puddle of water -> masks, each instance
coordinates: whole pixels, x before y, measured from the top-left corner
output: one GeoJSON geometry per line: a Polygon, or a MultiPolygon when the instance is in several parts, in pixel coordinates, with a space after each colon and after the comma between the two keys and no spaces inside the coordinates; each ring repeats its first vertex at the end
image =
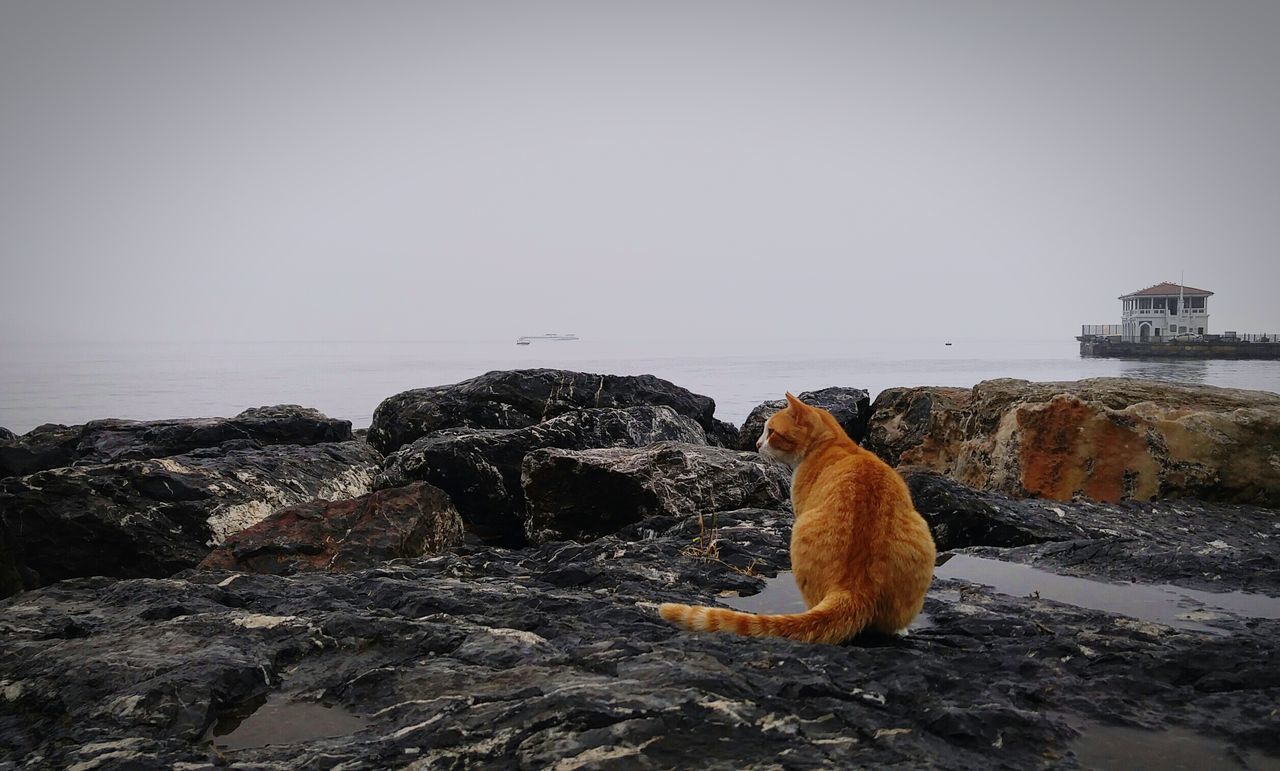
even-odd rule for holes
{"type": "Polygon", "coordinates": [[[1136,618],[1183,629],[1225,634],[1226,630],[1202,623],[1217,618],[1280,618],[1280,598],[1241,592],[1212,593],[1168,585],[1152,585],[1105,582],[1057,574],[1021,564],[955,554],[935,569],[936,578],[959,579],[990,586],[1000,593],[1024,597],[1036,592],[1042,598],[1136,618]]]}
{"type": "MultiPolygon", "coordinates": [[[[1036,593],[1042,598],[1131,617],[1182,629],[1226,635],[1229,631],[1206,623],[1216,619],[1251,618],[1280,619],[1280,598],[1241,592],[1212,593],[1167,585],[1112,583],[1056,574],[1026,565],[956,553],[935,569],[936,578],[963,580],[988,586],[1001,593],[1016,596],[1026,596],[1036,593]]],[[[798,613],[807,610],[791,572],[784,571],[766,581],[764,589],[755,595],[720,597],[721,604],[747,612],[773,614],[798,613]]],[[[911,625],[910,629],[921,629],[934,625],[923,612],[911,625]]],[[[945,591],[934,594],[941,598],[945,591]]]]}
{"type": "Polygon", "coordinates": [[[212,742],[217,749],[233,750],[270,745],[283,745],[324,738],[350,735],[365,727],[368,721],[338,706],[319,703],[290,701],[283,693],[277,692],[264,700],[251,701],[241,709],[221,716],[211,730],[212,742]]]}
{"type": "Polygon", "coordinates": [[[1184,728],[1173,728],[1159,732],[1124,727],[1092,726],[1085,729],[1071,747],[1082,768],[1109,770],[1160,769],[1164,771],[1208,771],[1249,769],[1253,771],[1280,771],[1280,758],[1271,757],[1255,751],[1240,753],[1224,742],[1203,736],[1184,728]]]}
{"type": "Polygon", "coordinates": [[[765,578],[765,587],[757,594],[746,596],[724,596],[719,599],[720,603],[741,611],[770,615],[800,613],[807,609],[791,571],[780,571],[775,578],[765,578]]]}

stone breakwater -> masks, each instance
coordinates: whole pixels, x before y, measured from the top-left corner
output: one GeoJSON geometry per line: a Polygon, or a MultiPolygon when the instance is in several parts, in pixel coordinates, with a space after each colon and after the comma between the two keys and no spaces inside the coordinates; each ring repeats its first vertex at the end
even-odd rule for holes
{"type": "Polygon", "coordinates": [[[1235,473],[1225,452],[1196,447],[1196,436],[1226,447],[1252,471],[1276,461],[1276,395],[1113,380],[1063,384],[996,381],[968,389],[896,389],[868,405],[864,392],[842,387],[815,392],[864,443],[900,466],[947,562],[909,636],[826,646],[678,632],[655,617],[656,604],[756,594],[788,566],[790,514],[785,471],[740,450],[775,406],[763,403],[741,432],[714,419],[714,402],[663,381],[540,370],[492,373],[457,385],[407,391],[383,402],[365,443],[344,423],[298,407],[264,408],[235,418],[49,426],[0,442],[0,574],[8,599],[0,603],[0,767],[201,768],[230,764],[257,768],[666,767],[770,768],[905,765],[950,768],[1073,767],[1097,754],[1116,730],[1142,732],[1150,766],[1188,734],[1224,764],[1275,764],[1280,748],[1280,547],[1280,521],[1268,481],[1235,473]],[[1107,588],[1108,601],[1023,588],[1031,574],[1107,588]],[[1155,614],[1149,592],[1178,599],[1155,614]]]}

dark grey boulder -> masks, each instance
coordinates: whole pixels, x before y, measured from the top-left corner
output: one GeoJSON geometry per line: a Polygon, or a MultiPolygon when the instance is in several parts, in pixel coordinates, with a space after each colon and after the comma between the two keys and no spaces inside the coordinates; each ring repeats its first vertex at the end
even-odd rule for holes
{"type": "MultiPolygon", "coordinates": [[[[833,768],[1047,769],[1080,767],[1080,750],[1102,726],[1124,726],[1154,740],[1164,757],[1138,757],[1132,767],[1167,762],[1159,731],[1195,732],[1198,745],[1219,749],[1222,767],[1266,767],[1280,751],[1274,713],[1280,690],[1280,621],[1262,618],[1239,620],[1214,632],[1190,631],[955,580],[937,580],[925,601],[925,615],[906,638],[862,637],[843,647],[683,632],[657,618],[656,602],[710,603],[761,590],[765,576],[787,568],[788,515],[759,509],[717,513],[719,559],[689,547],[701,533],[691,520],[651,518],[588,544],[556,542],[515,551],[485,546],[343,574],[311,573],[288,577],[195,570],[170,579],[74,579],[0,603],[0,753],[17,767],[152,768],[458,768],[691,767],[720,769],[833,768]]],[[[1271,547],[1254,538],[1253,553],[1271,547]]]]}
{"type": "Polygon", "coordinates": [[[16,435],[11,431],[4,427],[0,426],[0,441],[6,441],[16,439],[16,435]]]}
{"type": "Polygon", "coordinates": [[[705,429],[713,429],[714,401],[651,375],[629,376],[606,375],[547,369],[495,371],[455,384],[406,391],[385,399],[375,411],[369,433],[370,444],[388,454],[426,435],[447,428],[510,429],[525,428],[564,413],[588,408],[668,405],[680,414],[695,420],[705,429]]]}
{"type": "Polygon", "coordinates": [[[1143,583],[1171,582],[1183,586],[1217,591],[1229,588],[1280,595],[1280,550],[1271,546],[1280,535],[1276,510],[1249,505],[1213,504],[1190,500],[1108,503],[1084,500],[1072,502],[1012,498],[1003,494],[969,488],[949,478],[930,472],[909,472],[905,475],[916,509],[927,519],[939,550],[968,548],[969,553],[1037,565],[1060,573],[1143,583]]]}
{"type": "MultiPolygon", "coordinates": [[[[870,412],[870,402],[868,390],[843,387],[830,387],[814,391],[803,392],[797,397],[807,404],[829,410],[852,440],[859,443],[863,441],[870,412]]],[[[753,451],[768,419],[774,414],[788,406],[785,398],[761,403],[751,411],[739,432],[737,447],[743,450],[753,451]]]]}
{"type": "Polygon", "coordinates": [[[0,540],[3,544],[0,569],[5,594],[75,576],[102,575],[129,577],[164,576],[196,564],[223,538],[268,516],[274,509],[319,498],[340,499],[366,494],[382,457],[375,450],[360,442],[259,447],[247,441],[237,448],[229,444],[170,457],[92,466],[58,468],[0,481],[0,540]]]}
{"type": "Polygon", "coordinates": [[[469,531],[486,542],[515,547],[526,543],[524,527],[525,499],[520,485],[521,463],[528,452],[541,448],[582,449],[612,447],[638,447],[662,441],[706,444],[705,433],[699,424],[665,406],[593,409],[570,412],[523,429],[449,429],[423,437],[388,457],[384,469],[375,482],[375,488],[397,487],[414,480],[426,481],[446,491],[460,511],[469,531]]]}
{"type": "Polygon", "coordinates": [[[303,445],[348,441],[352,437],[350,421],[330,418],[314,409],[292,404],[248,409],[232,418],[201,418],[143,421],[111,419],[94,421],[78,426],[44,425],[21,437],[11,438],[0,445],[0,477],[22,475],[57,467],[166,457],[234,441],[251,441],[262,445],[295,444],[303,445]]]}
{"type": "Polygon", "coordinates": [[[46,469],[71,465],[77,457],[77,448],[84,426],[67,426],[59,424],[44,424],[21,436],[0,439],[0,478],[27,474],[46,469]]]}
{"type": "Polygon", "coordinates": [[[1037,500],[1016,500],[1001,494],[975,490],[937,473],[907,471],[904,476],[910,490],[915,509],[924,516],[929,525],[939,551],[978,545],[1009,547],[1052,541],[1070,540],[1087,536],[1099,520],[1092,516],[1068,516],[1062,503],[1037,500]]]}
{"type": "Polygon", "coordinates": [[[713,447],[667,442],[636,449],[569,450],[549,449],[533,451],[525,457],[521,480],[528,506],[526,532],[534,543],[564,538],[589,539],[611,533],[624,526],[658,514],[685,518],[721,510],[743,508],[789,508],[790,471],[757,455],[713,447]]]}
{"type": "Polygon", "coordinates": [[[725,421],[714,419],[710,428],[706,430],[707,440],[710,445],[732,449],[737,449],[739,441],[739,430],[737,426],[725,421]]]}

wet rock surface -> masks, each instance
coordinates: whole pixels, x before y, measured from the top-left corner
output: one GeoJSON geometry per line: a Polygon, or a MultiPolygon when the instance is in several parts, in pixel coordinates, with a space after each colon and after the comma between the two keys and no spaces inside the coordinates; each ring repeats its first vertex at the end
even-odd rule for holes
{"type": "MultiPolygon", "coordinates": [[[[831,387],[813,391],[799,393],[798,398],[804,403],[830,411],[854,442],[863,443],[871,405],[868,392],[863,389],[840,387],[831,387]]],[[[769,417],[788,406],[785,398],[763,403],[754,408],[748,416],[740,430],[736,448],[753,452],[756,448],[756,443],[769,417]]]]}
{"type": "Polygon", "coordinates": [[[350,421],[330,418],[317,410],[294,405],[278,405],[248,409],[233,418],[201,418],[143,421],[107,419],[74,426],[50,424],[39,427],[20,437],[0,435],[0,477],[22,475],[62,466],[98,464],[172,456],[203,448],[217,447],[227,442],[251,441],[261,445],[292,444],[304,445],[346,441],[352,438],[350,421]]]}
{"type": "Polygon", "coordinates": [[[495,371],[455,384],[406,391],[384,400],[375,411],[368,440],[382,452],[389,454],[423,436],[448,428],[511,429],[525,428],[567,412],[590,408],[648,406],[669,406],[681,415],[694,419],[706,430],[716,431],[713,400],[651,375],[629,376],[604,375],[549,369],[495,371]]]}
{"type": "Polygon", "coordinates": [[[230,536],[201,562],[199,568],[280,574],[319,570],[351,571],[394,559],[436,554],[463,542],[463,521],[445,492],[422,482],[340,501],[316,500],[278,510],[259,523],[230,536]]]}
{"type": "Polygon", "coordinates": [[[699,445],[666,442],[636,449],[565,450],[545,449],[532,452],[525,457],[521,480],[528,504],[526,530],[531,541],[592,538],[611,533],[626,525],[657,515],[688,517],[736,508],[789,508],[790,471],[755,454],[699,445]]]}
{"type": "Polygon", "coordinates": [[[375,481],[375,488],[403,485],[412,480],[424,480],[448,492],[461,513],[469,531],[488,543],[518,547],[526,543],[524,520],[526,504],[520,481],[522,460],[530,451],[542,448],[579,449],[618,447],[640,447],[664,440],[705,445],[706,437],[701,425],[667,406],[583,410],[570,412],[523,429],[445,429],[417,440],[388,457],[384,468],[375,481]]]}
{"type": "Polygon", "coordinates": [[[262,446],[245,439],[170,457],[53,469],[0,481],[0,580],[5,594],[74,576],[109,575],[126,577],[165,576],[198,563],[222,538],[266,518],[274,509],[319,498],[340,499],[366,494],[382,456],[363,442],[262,446]]]}
{"type": "Polygon", "coordinates": [[[906,638],[862,638],[842,647],[680,632],[657,619],[655,602],[709,602],[724,593],[756,591],[763,574],[786,568],[787,514],[751,510],[719,513],[719,560],[691,548],[696,522],[654,517],[587,544],[554,542],[514,552],[486,546],[344,574],[310,573],[288,577],[193,571],[168,579],[75,579],[0,603],[0,755],[23,765],[167,768],[182,764],[234,763],[256,768],[655,767],[767,768],[804,767],[1072,768],[1079,730],[1098,724],[1193,731],[1251,753],[1280,753],[1278,621],[1256,620],[1215,636],[1034,598],[1001,595],[962,580],[935,581],[919,623],[906,638]],[[267,700],[284,717],[290,704],[342,710],[346,734],[316,728],[314,736],[300,736],[296,724],[275,733],[281,743],[216,750],[210,728],[223,731],[267,700]]]}
{"type": "Polygon", "coordinates": [[[1001,494],[975,490],[940,475],[927,472],[909,472],[905,475],[916,508],[928,522],[939,550],[973,547],[971,553],[1031,564],[1054,572],[1142,583],[1170,583],[1213,591],[1240,590],[1280,595],[1280,513],[1270,508],[1181,500],[1150,503],[1128,502],[1113,504],[1089,501],[1068,502],[1014,499],[1001,494]]]}
{"type": "Polygon", "coordinates": [[[1061,383],[1036,383],[1009,379],[985,381],[966,393],[957,389],[888,389],[877,398],[870,424],[868,446],[891,463],[921,467],[945,473],[971,486],[1012,494],[1066,500],[1081,496],[1106,501],[1187,498],[1280,507],[1280,394],[1119,378],[1103,378],[1061,383]]]}

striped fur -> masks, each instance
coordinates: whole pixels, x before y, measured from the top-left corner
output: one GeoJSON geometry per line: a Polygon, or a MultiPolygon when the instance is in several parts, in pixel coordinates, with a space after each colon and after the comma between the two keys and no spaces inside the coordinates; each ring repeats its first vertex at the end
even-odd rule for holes
{"type": "Polygon", "coordinates": [[[660,605],[659,614],[672,624],[693,631],[730,632],[746,636],[773,636],[808,642],[839,643],[868,628],[884,632],[902,632],[921,609],[932,575],[936,549],[924,519],[913,508],[905,482],[897,472],[849,439],[834,417],[787,394],[788,408],[770,418],[757,444],[761,453],[793,467],[792,498],[796,517],[791,544],[792,571],[808,610],[798,614],[758,615],[724,608],[667,604],[660,605]]]}

